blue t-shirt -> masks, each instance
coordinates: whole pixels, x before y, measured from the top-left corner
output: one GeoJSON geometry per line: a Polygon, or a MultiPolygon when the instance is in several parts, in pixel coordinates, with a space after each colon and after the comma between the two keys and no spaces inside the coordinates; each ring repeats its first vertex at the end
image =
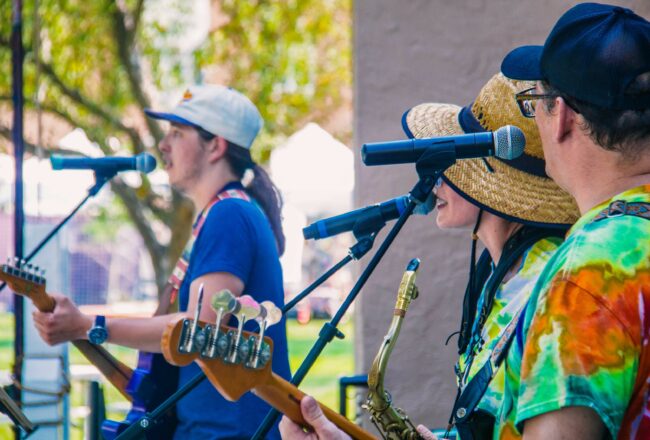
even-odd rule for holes
{"type": "MultiPolygon", "coordinates": [[[[258,302],[269,300],[279,307],[283,306],[284,300],[282,274],[275,239],[268,220],[258,206],[242,199],[231,198],[219,201],[212,207],[198,236],[191,254],[189,266],[179,292],[180,311],[185,311],[189,300],[189,286],[194,279],[209,273],[226,272],[234,275],[244,282],[243,294],[251,295],[258,302]]],[[[174,439],[250,439],[271,407],[248,391],[238,402],[230,402],[223,398],[208,380],[204,380],[191,392],[177,403],[178,424],[174,439]]],[[[279,323],[270,327],[266,334],[274,341],[273,371],[286,379],[290,378],[286,336],[286,323],[284,319],[279,323]]],[[[179,388],[201,371],[198,365],[193,363],[180,369],[179,388]]],[[[280,439],[277,424],[267,438],[280,439]]],[[[243,189],[240,183],[230,183],[224,189],[243,189]]],[[[257,323],[249,322],[244,329],[258,331],[257,323]]],[[[237,326],[234,317],[230,325],[237,326]]]]}

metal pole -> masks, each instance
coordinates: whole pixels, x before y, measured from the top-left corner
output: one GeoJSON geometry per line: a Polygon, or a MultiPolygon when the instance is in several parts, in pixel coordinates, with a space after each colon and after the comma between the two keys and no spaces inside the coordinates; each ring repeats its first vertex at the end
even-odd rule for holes
{"type": "MultiPolygon", "coordinates": [[[[12,56],[13,121],[12,134],[12,139],[14,147],[15,166],[14,221],[14,238],[15,256],[19,258],[23,257],[23,234],[24,222],[23,199],[23,160],[24,150],[23,127],[23,70],[24,50],[22,40],[22,0],[13,0],[12,7],[12,34],[11,38],[12,56]]],[[[16,380],[20,383],[22,376],[22,362],[24,350],[24,334],[23,330],[24,322],[23,310],[24,300],[22,296],[14,295],[15,336],[14,347],[15,356],[13,373],[16,380]]],[[[20,438],[20,428],[14,427],[14,438],[20,438]]],[[[19,403],[21,400],[21,391],[17,388],[15,398],[19,403]]]]}

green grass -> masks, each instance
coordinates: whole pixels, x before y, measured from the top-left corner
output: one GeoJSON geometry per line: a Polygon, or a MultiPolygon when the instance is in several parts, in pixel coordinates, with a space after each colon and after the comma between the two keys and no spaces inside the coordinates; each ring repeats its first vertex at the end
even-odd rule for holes
{"type": "MultiPolygon", "coordinates": [[[[300,389],[305,392],[312,395],[320,401],[333,409],[338,410],[338,377],[346,375],[352,375],[354,370],[353,325],[350,320],[338,328],[346,335],[343,340],[335,339],[326,347],[306,377],[300,389]]],[[[316,320],[310,322],[306,325],[302,325],[291,319],[288,326],[288,337],[291,369],[294,374],[319,336],[317,335],[326,321],[316,320]]]]}
{"type": "MultiPolygon", "coordinates": [[[[343,340],[335,339],[327,346],[308,374],[300,387],[302,391],[312,395],[321,402],[334,409],[338,410],[338,380],[340,376],[354,374],[353,324],[349,321],[339,327],[346,336],[343,340]]],[[[288,340],[291,370],[295,373],[318,337],[319,332],[326,321],[314,320],[303,326],[293,319],[288,322],[288,340]]],[[[9,313],[0,313],[0,370],[9,371],[13,363],[13,315],[9,313]]],[[[138,352],[130,349],[109,345],[108,350],[129,366],[135,366],[138,352]]],[[[83,406],[85,399],[85,391],[80,382],[75,381],[72,385],[70,400],[72,407],[83,406]]],[[[104,388],[107,409],[126,401],[114,387],[107,384],[104,388]]],[[[71,420],[76,427],[71,427],[71,438],[75,440],[83,438],[83,419],[71,420]]],[[[87,360],[71,345],[69,358],[71,364],[88,364],[87,360]]],[[[4,423],[0,428],[0,438],[12,438],[11,427],[4,423]]],[[[109,412],[108,417],[121,420],[124,415],[109,412]]]]}

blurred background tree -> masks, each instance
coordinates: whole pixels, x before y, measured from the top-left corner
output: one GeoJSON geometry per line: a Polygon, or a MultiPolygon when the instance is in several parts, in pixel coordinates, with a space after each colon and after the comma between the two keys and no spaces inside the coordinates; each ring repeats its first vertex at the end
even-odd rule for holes
{"type": "MultiPolygon", "coordinates": [[[[144,116],[144,108],[159,106],[170,89],[181,93],[183,85],[198,82],[227,84],[241,91],[257,104],[265,120],[265,128],[254,147],[254,157],[263,164],[273,147],[308,122],[317,122],[346,143],[351,135],[351,0],[224,1],[132,0],[35,0],[25,3],[23,11],[23,35],[25,50],[25,133],[27,153],[46,157],[53,153],[69,153],[56,147],[59,138],[74,128],[81,128],[105,155],[150,153],[157,154],[155,146],[163,136],[163,127],[144,116]],[[192,13],[210,15],[208,30],[190,50],[182,42],[195,37],[192,13]]],[[[142,237],[151,259],[160,292],[188,237],[193,214],[190,202],[174,191],[165,193],[155,188],[145,175],[135,187],[118,178],[112,179],[111,188],[122,205],[116,210],[132,222],[142,237]]],[[[0,3],[0,140],[1,152],[11,154],[11,1],[5,0],[0,3]]]]}

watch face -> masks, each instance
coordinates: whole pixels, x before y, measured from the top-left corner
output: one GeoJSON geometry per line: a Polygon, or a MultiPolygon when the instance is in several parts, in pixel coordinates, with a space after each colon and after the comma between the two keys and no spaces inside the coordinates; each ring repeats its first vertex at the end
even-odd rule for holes
{"type": "Polygon", "coordinates": [[[102,327],[94,327],[88,332],[89,341],[94,344],[102,344],[108,338],[108,333],[106,329],[102,327]]]}

